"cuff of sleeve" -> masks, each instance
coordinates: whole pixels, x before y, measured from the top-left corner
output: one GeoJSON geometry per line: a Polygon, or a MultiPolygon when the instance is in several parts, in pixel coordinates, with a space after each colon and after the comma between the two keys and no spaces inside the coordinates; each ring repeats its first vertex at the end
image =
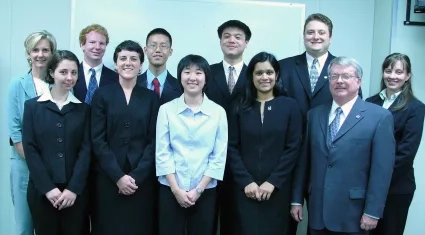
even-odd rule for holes
{"type": "Polygon", "coordinates": [[[222,181],[223,180],[224,170],[225,169],[221,170],[217,170],[207,169],[204,174],[204,175],[212,178],[218,180],[222,181]]]}
{"type": "Polygon", "coordinates": [[[364,215],[365,215],[371,218],[378,220],[381,218],[377,217],[364,213],[364,215]]]}
{"type": "Polygon", "coordinates": [[[161,167],[157,167],[156,170],[156,176],[164,176],[175,173],[175,167],[169,167],[163,168],[161,167]]]}
{"type": "Polygon", "coordinates": [[[303,204],[299,203],[292,202],[291,205],[293,206],[297,205],[302,206],[302,205],[303,204]]]}
{"type": "Polygon", "coordinates": [[[16,143],[18,143],[22,142],[22,135],[18,134],[20,135],[17,134],[15,135],[10,136],[10,139],[12,143],[12,145],[16,143]]]}

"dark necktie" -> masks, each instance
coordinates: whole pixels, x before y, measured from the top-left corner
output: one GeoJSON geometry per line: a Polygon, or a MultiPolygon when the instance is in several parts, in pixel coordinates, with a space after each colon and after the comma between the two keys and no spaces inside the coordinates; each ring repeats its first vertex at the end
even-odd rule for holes
{"type": "Polygon", "coordinates": [[[228,88],[230,93],[232,93],[233,90],[235,85],[234,72],[235,68],[233,66],[229,66],[229,70],[228,83],[228,88]]]}
{"type": "Polygon", "coordinates": [[[154,91],[158,94],[156,95],[160,96],[160,83],[158,79],[156,78],[154,78],[152,82],[152,83],[154,87],[154,91]]]}
{"type": "Polygon", "coordinates": [[[84,103],[91,104],[92,98],[95,91],[98,87],[97,81],[96,78],[96,73],[94,69],[92,68],[88,71],[91,72],[91,75],[87,91],[85,99],[84,103]]]}
{"type": "Polygon", "coordinates": [[[328,137],[328,144],[331,145],[339,129],[340,123],[340,117],[342,113],[342,109],[339,107],[335,110],[336,114],[335,117],[329,126],[328,137]]]}

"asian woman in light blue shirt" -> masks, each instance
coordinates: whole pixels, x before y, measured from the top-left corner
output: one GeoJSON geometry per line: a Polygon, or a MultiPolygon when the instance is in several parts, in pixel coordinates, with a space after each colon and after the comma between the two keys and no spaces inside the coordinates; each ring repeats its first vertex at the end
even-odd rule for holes
{"type": "Polygon", "coordinates": [[[156,136],[156,174],[160,183],[159,196],[159,227],[160,235],[184,235],[186,230],[189,235],[199,234],[208,235],[213,233],[215,210],[217,180],[222,180],[225,168],[228,140],[227,117],[224,109],[209,99],[204,93],[205,85],[210,79],[210,71],[208,63],[203,57],[196,55],[188,55],[181,60],[178,65],[178,80],[184,91],[183,95],[161,106],[158,114],[156,136]]]}

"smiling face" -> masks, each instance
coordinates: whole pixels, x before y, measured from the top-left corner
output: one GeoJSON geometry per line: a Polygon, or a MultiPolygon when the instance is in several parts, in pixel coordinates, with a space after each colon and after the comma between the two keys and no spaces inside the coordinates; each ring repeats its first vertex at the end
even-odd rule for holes
{"type": "Polygon", "coordinates": [[[330,75],[331,79],[329,85],[330,83],[330,90],[333,98],[337,104],[341,106],[356,97],[360,88],[361,84],[361,78],[358,78],[356,74],[356,69],[352,65],[346,66],[337,64],[333,64],[330,69],[330,75]],[[333,79],[334,76],[337,79],[333,79]]]}
{"type": "Polygon", "coordinates": [[[328,51],[331,42],[331,38],[328,26],[321,21],[313,20],[308,23],[305,28],[304,35],[304,44],[307,52],[313,57],[317,58],[324,54],[328,51]]]}
{"type": "Polygon", "coordinates": [[[107,43],[105,35],[95,31],[90,31],[90,32],[86,34],[86,39],[85,43],[80,45],[82,50],[83,50],[84,55],[84,59],[87,63],[92,61],[96,63],[97,63],[101,62],[103,57],[106,50],[107,43]]]}
{"type": "Polygon", "coordinates": [[[120,79],[130,80],[132,79],[136,79],[139,72],[142,66],[139,53],[132,51],[123,50],[119,52],[118,51],[115,67],[116,70],[119,75],[120,79]]]}
{"type": "MultiPolygon", "coordinates": [[[[264,61],[266,62],[260,62],[256,64],[253,73],[253,83],[256,89],[257,89],[257,93],[260,93],[264,96],[265,95],[273,95],[273,89],[276,83],[277,74],[269,61],[264,61]]],[[[256,94],[258,98],[261,94],[256,94]]]]}
{"type": "Polygon", "coordinates": [[[169,56],[171,56],[173,51],[170,45],[170,41],[168,37],[166,35],[158,34],[154,34],[149,37],[147,43],[146,47],[144,49],[150,64],[156,67],[160,67],[165,65],[167,61],[169,56]]]}
{"type": "Polygon", "coordinates": [[[246,39],[246,36],[243,30],[236,28],[230,27],[232,28],[226,28],[224,29],[220,39],[220,45],[223,53],[225,57],[234,59],[235,58],[243,57],[242,56],[242,55],[247,46],[248,42],[246,39]]]}
{"type": "Polygon", "coordinates": [[[59,63],[54,71],[50,71],[50,76],[53,78],[54,82],[53,86],[60,90],[69,91],[73,88],[78,78],[78,64],[74,61],[66,59],[64,59],[59,63]]]}
{"type": "Polygon", "coordinates": [[[185,93],[189,94],[193,96],[194,95],[202,94],[205,84],[206,80],[206,76],[203,70],[198,67],[194,65],[190,65],[192,66],[187,67],[182,70],[181,77],[181,82],[185,93]]]}
{"type": "Polygon", "coordinates": [[[389,65],[388,67],[384,69],[382,78],[386,87],[386,89],[390,91],[392,93],[396,93],[400,91],[405,83],[410,79],[411,75],[411,74],[406,71],[403,64],[400,60],[397,60],[393,65],[389,65]]]}
{"type": "Polygon", "coordinates": [[[31,62],[32,69],[35,69],[46,68],[48,63],[52,56],[52,53],[49,41],[46,39],[41,39],[36,45],[30,52],[28,56],[31,62]]]}

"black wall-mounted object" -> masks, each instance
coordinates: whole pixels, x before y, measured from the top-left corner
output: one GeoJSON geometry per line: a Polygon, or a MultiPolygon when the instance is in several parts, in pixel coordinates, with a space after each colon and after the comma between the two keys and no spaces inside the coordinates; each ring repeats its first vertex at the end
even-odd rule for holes
{"type": "MultiPolygon", "coordinates": [[[[424,26],[425,26],[425,22],[410,21],[411,10],[412,8],[411,1],[413,0],[407,0],[406,13],[406,20],[404,21],[404,25],[424,26]]],[[[414,12],[417,13],[425,13],[425,0],[416,0],[416,2],[414,8],[414,12]]]]}

